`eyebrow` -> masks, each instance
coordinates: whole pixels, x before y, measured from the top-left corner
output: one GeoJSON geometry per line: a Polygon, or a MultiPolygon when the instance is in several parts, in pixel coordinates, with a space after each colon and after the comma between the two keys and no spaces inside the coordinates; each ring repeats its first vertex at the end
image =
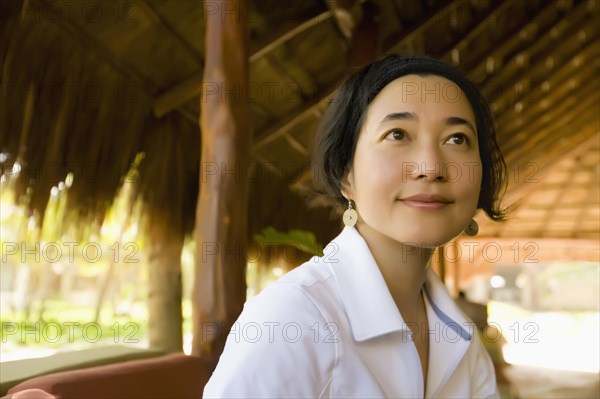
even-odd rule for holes
{"type": "MultiPolygon", "coordinates": [[[[417,115],[411,112],[400,112],[396,113],[392,113],[385,116],[380,123],[397,120],[408,120],[413,121],[418,119],[417,115]]],[[[472,124],[467,120],[463,118],[455,116],[446,118],[445,122],[447,126],[457,126],[462,125],[466,126],[474,132],[472,133],[476,133],[476,130],[472,124]]]]}

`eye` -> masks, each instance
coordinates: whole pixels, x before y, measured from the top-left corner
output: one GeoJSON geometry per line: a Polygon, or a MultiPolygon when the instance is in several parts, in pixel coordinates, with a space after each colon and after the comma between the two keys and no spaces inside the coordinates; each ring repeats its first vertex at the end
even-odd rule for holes
{"type": "Polygon", "coordinates": [[[391,136],[394,141],[399,141],[403,140],[407,138],[407,135],[405,131],[401,129],[396,129],[389,131],[386,135],[386,137],[390,137],[391,136]]]}
{"type": "Polygon", "coordinates": [[[469,138],[465,134],[461,133],[456,133],[451,136],[448,140],[451,144],[460,145],[465,144],[469,144],[470,142],[469,138]]]}

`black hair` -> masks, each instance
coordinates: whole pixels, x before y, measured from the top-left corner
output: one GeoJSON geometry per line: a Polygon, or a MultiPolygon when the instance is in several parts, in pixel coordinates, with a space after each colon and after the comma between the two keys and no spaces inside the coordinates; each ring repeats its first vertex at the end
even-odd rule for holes
{"type": "Polygon", "coordinates": [[[313,154],[312,166],[316,191],[329,197],[339,205],[344,205],[348,203],[341,192],[341,179],[347,167],[351,164],[368,106],[381,90],[392,81],[406,75],[413,74],[421,76],[434,75],[446,78],[460,87],[465,94],[474,112],[483,174],[477,209],[483,209],[490,219],[497,221],[505,220],[507,213],[499,208],[500,198],[506,183],[506,164],[497,142],[494,119],[487,101],[477,87],[459,70],[453,66],[429,56],[417,55],[389,55],[362,68],[348,77],[340,86],[331,104],[324,114],[318,129],[313,154]]]}

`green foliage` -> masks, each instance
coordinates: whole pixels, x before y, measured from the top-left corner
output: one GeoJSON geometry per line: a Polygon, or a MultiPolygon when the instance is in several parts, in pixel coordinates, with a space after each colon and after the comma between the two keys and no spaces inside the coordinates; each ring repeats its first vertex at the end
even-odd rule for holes
{"type": "Polygon", "coordinates": [[[266,247],[276,245],[290,245],[309,254],[319,256],[323,256],[323,248],[316,240],[315,235],[311,232],[303,230],[294,229],[287,232],[281,232],[270,226],[263,229],[261,233],[254,236],[254,240],[260,245],[266,247]]]}

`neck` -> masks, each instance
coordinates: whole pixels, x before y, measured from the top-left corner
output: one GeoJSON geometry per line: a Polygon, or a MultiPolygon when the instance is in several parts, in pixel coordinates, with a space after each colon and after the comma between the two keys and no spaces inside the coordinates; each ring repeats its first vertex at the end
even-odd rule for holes
{"type": "Polygon", "coordinates": [[[422,307],[422,296],[421,291],[425,281],[428,265],[433,253],[434,249],[408,245],[397,241],[363,224],[358,223],[356,228],[367,244],[379,268],[391,294],[403,317],[411,319],[422,307]]]}

